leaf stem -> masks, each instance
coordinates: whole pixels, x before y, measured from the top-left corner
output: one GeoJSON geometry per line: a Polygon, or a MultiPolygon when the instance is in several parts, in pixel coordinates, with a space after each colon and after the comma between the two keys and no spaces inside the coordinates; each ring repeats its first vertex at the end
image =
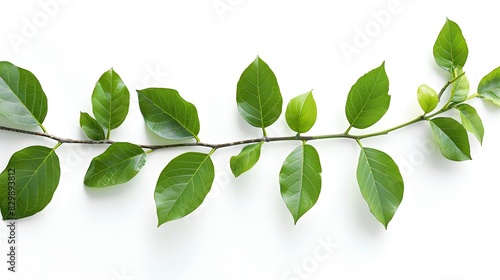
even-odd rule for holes
{"type": "Polygon", "coordinates": [[[463,76],[464,74],[465,76],[465,72],[462,73],[456,77],[452,79],[453,80],[447,82],[440,91],[438,95],[439,100],[440,100],[442,96],[448,87],[463,76]]]}
{"type": "Polygon", "coordinates": [[[110,140],[111,129],[108,129],[106,139],[109,140],[110,140]]]}

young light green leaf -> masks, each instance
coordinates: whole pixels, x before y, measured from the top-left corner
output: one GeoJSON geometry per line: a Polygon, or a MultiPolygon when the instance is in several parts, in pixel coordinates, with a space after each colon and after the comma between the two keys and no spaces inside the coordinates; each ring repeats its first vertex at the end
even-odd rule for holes
{"type": "Polygon", "coordinates": [[[96,85],[92,95],[92,101],[93,113],[98,123],[105,127],[109,131],[118,127],[123,123],[128,113],[129,109],[130,95],[128,90],[121,78],[112,68],[101,76],[96,85]]]}
{"type": "Polygon", "coordinates": [[[308,211],[315,205],[319,197],[321,189],[321,172],[322,172],[319,155],[313,146],[304,144],[294,150],[285,160],[281,169],[279,178],[281,194],[284,201],[292,215],[295,223],[308,211]]]}
{"type": "Polygon", "coordinates": [[[372,126],[382,118],[388,110],[390,102],[389,87],[389,81],[385,69],[385,62],[381,66],[372,70],[361,77],[357,81],[352,87],[348,95],[346,106],[346,115],[351,127],[362,129],[372,126]]]}
{"type": "Polygon", "coordinates": [[[101,154],[97,156],[92,160],[84,178],[84,183],[87,187],[98,188],[102,188],[127,182],[137,175],[146,162],[146,153],[138,146],[130,143],[122,142],[116,142],[110,146],[101,154]]]}
{"type": "Polygon", "coordinates": [[[292,130],[299,133],[304,133],[308,131],[312,128],[316,121],[317,115],[317,109],[315,100],[314,100],[312,92],[308,92],[291,99],[287,106],[285,117],[287,123],[292,130]]]}
{"type": "Polygon", "coordinates": [[[97,141],[106,139],[105,133],[101,125],[93,118],[87,113],[83,112],[80,112],[80,125],[82,129],[87,136],[88,137],[93,140],[97,140],[97,141]]]}
{"type": "Polygon", "coordinates": [[[47,98],[37,78],[29,71],[4,61],[0,63],[0,114],[12,122],[20,125],[33,126],[39,126],[44,129],[42,125],[47,113],[48,108],[47,103],[47,98]]]}
{"type": "Polygon", "coordinates": [[[478,86],[478,93],[481,98],[492,101],[495,105],[500,106],[500,66],[491,72],[483,78],[480,82],[478,86]]]}
{"type": "Polygon", "coordinates": [[[433,51],[434,57],[436,62],[440,67],[449,72],[452,73],[454,68],[459,67],[463,68],[466,62],[468,55],[468,49],[467,44],[460,28],[456,23],[448,19],[439,34],[434,46],[433,51]]]}
{"type": "Polygon", "coordinates": [[[424,112],[424,113],[428,113],[434,110],[437,106],[439,102],[438,94],[437,94],[435,90],[430,87],[426,85],[420,85],[418,89],[417,94],[417,98],[420,106],[424,112]]]}
{"type": "Polygon", "coordinates": [[[164,138],[173,140],[180,139],[186,139],[195,138],[199,140],[197,136],[200,130],[200,124],[196,107],[182,98],[176,90],[164,88],[147,88],[149,89],[138,90],[139,105],[147,126],[156,134],[164,138]]]}
{"type": "Polygon", "coordinates": [[[437,140],[439,148],[440,148],[442,155],[448,159],[455,161],[463,161],[471,159],[470,152],[470,146],[468,137],[467,132],[463,126],[458,122],[452,118],[444,117],[440,117],[431,120],[430,123],[434,134],[437,140]]]}
{"type": "Polygon", "coordinates": [[[477,113],[476,109],[471,106],[467,104],[460,104],[456,107],[459,111],[461,116],[462,124],[465,128],[465,129],[474,134],[478,141],[482,144],[484,133],[484,128],[481,119],[477,113]]]}
{"type": "Polygon", "coordinates": [[[362,194],[369,207],[372,214],[376,217],[378,221],[384,225],[386,229],[389,223],[392,219],[403,198],[404,188],[404,183],[398,167],[391,157],[385,153],[376,149],[366,148],[362,148],[357,169],[357,180],[362,194]]]}
{"type": "Polygon", "coordinates": [[[14,153],[5,169],[0,175],[0,202],[1,212],[4,220],[9,219],[18,219],[31,216],[43,210],[49,204],[58,185],[60,177],[60,166],[58,157],[53,149],[41,146],[31,146],[14,153]]]}
{"type": "Polygon", "coordinates": [[[264,128],[269,126],[275,122],[279,117],[282,111],[282,104],[283,102],[278,83],[275,75],[268,65],[258,56],[243,72],[238,82],[236,99],[239,113],[252,126],[264,128]]]}
{"type": "Polygon", "coordinates": [[[260,157],[261,149],[263,142],[261,142],[256,144],[252,144],[244,147],[238,155],[231,157],[230,161],[230,165],[233,175],[237,177],[251,169],[258,161],[260,157]]]}
{"type": "Polygon", "coordinates": [[[154,195],[157,209],[158,223],[158,227],[164,223],[184,217],[192,212],[201,205],[211,188],[215,176],[214,167],[209,154],[193,152],[189,152],[180,155],[172,160],[162,171],[157,183],[154,195]]]}
{"type": "Polygon", "coordinates": [[[470,86],[469,81],[465,74],[461,75],[464,73],[461,67],[457,67],[454,71],[454,77],[459,77],[457,76],[462,75],[458,80],[453,83],[451,91],[452,93],[452,102],[457,102],[455,103],[463,102],[467,97],[470,91],[470,86]]]}

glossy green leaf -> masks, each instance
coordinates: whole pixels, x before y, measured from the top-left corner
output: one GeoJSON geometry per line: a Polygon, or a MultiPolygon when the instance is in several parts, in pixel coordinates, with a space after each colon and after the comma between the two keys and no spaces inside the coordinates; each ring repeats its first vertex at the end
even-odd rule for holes
{"type": "Polygon", "coordinates": [[[308,131],[312,128],[316,121],[317,115],[317,107],[312,92],[308,92],[291,99],[287,106],[285,117],[287,123],[292,130],[299,133],[304,133],[308,131]]]}
{"type": "Polygon", "coordinates": [[[258,161],[260,157],[261,149],[263,142],[260,143],[248,145],[244,147],[238,155],[231,157],[230,161],[230,165],[233,175],[237,177],[251,169],[258,161]]]}
{"type": "Polygon", "coordinates": [[[81,112],[80,115],[80,125],[85,134],[90,138],[90,139],[99,141],[100,140],[105,140],[106,136],[104,131],[101,125],[93,118],[87,113],[81,112]]]}
{"type": "Polygon", "coordinates": [[[42,124],[46,116],[48,108],[47,103],[47,98],[37,78],[29,71],[18,67],[8,62],[0,62],[0,114],[10,121],[20,125],[33,126],[39,126],[43,128],[42,124]]]}
{"type": "Polygon", "coordinates": [[[398,167],[391,157],[385,153],[376,149],[366,148],[362,148],[357,169],[357,180],[362,194],[369,207],[371,212],[386,228],[396,212],[403,198],[404,188],[404,183],[398,167]]]}
{"type": "Polygon", "coordinates": [[[452,118],[444,117],[440,117],[431,120],[430,123],[440,149],[443,156],[450,160],[457,161],[471,160],[470,151],[470,146],[468,137],[466,129],[458,122],[452,118]]]}
{"type": "Polygon", "coordinates": [[[276,76],[270,68],[261,58],[257,57],[243,72],[237,84],[237,94],[236,98],[239,114],[252,126],[264,128],[269,126],[275,122],[279,117],[282,111],[283,102],[276,76]]]}
{"type": "Polygon", "coordinates": [[[448,19],[439,34],[434,46],[433,51],[435,60],[438,65],[445,70],[453,74],[453,68],[459,67],[463,68],[466,62],[468,55],[468,49],[467,44],[460,28],[456,23],[448,19]]]}
{"type": "Polygon", "coordinates": [[[162,137],[168,139],[186,139],[195,138],[198,140],[197,135],[200,130],[200,124],[196,107],[182,98],[176,90],[164,88],[147,88],[149,89],[138,90],[139,103],[141,111],[147,125],[153,132],[162,137]]]}
{"type": "Polygon", "coordinates": [[[372,70],[361,77],[357,81],[352,87],[348,95],[346,106],[346,116],[351,126],[356,128],[363,129],[371,126],[380,120],[388,110],[390,102],[389,87],[389,81],[385,69],[385,62],[381,66],[372,70]]]}
{"type": "Polygon", "coordinates": [[[426,85],[420,85],[418,89],[417,94],[417,98],[420,106],[424,112],[424,113],[428,113],[433,111],[437,106],[439,102],[439,100],[438,95],[435,90],[426,85]]]}
{"type": "Polygon", "coordinates": [[[102,188],[127,182],[137,175],[146,162],[146,155],[142,148],[134,144],[123,142],[116,142],[110,146],[101,154],[97,156],[92,160],[84,178],[84,184],[89,187],[96,188],[102,188]]]}
{"type": "Polygon", "coordinates": [[[164,223],[184,217],[192,212],[201,205],[211,188],[215,174],[213,164],[209,154],[193,152],[189,152],[180,155],[172,160],[162,171],[157,183],[154,195],[157,209],[158,222],[158,226],[164,223]]]}
{"type": "Polygon", "coordinates": [[[31,216],[43,210],[49,204],[58,185],[60,177],[60,165],[58,157],[53,149],[41,146],[31,146],[14,153],[10,159],[6,168],[0,175],[0,202],[1,212],[4,220],[9,219],[18,219],[31,216]]]}
{"type": "Polygon", "coordinates": [[[462,69],[463,68],[458,67],[454,70],[455,72],[454,77],[459,77],[457,76],[462,75],[458,80],[453,83],[451,91],[452,91],[452,102],[463,102],[467,97],[470,91],[470,86],[469,81],[465,74],[461,75],[464,73],[462,69]]]}
{"type": "Polygon", "coordinates": [[[498,67],[483,78],[480,82],[478,88],[478,93],[481,98],[492,101],[495,105],[500,106],[500,67],[498,67]]]}
{"type": "Polygon", "coordinates": [[[461,104],[455,107],[459,110],[461,116],[462,124],[466,130],[474,134],[478,141],[482,144],[483,139],[484,135],[484,127],[482,122],[475,108],[467,104],[461,104]]]}
{"type": "Polygon", "coordinates": [[[96,85],[92,95],[92,101],[93,113],[98,123],[104,127],[109,131],[118,127],[123,123],[128,113],[129,109],[130,96],[129,91],[120,77],[112,68],[101,76],[96,85]]]}
{"type": "Polygon", "coordinates": [[[295,223],[308,211],[315,205],[319,197],[321,189],[321,172],[322,172],[319,155],[314,147],[304,144],[292,151],[283,163],[279,177],[281,194],[284,201],[292,215],[295,223]]]}

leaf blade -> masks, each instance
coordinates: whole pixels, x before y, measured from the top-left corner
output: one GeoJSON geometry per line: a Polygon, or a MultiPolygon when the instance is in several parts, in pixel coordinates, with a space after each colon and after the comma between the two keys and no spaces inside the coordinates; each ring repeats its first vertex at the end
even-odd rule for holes
{"type": "Polygon", "coordinates": [[[455,107],[459,110],[461,116],[462,124],[466,130],[472,133],[481,144],[483,140],[484,136],[484,127],[482,122],[475,108],[467,104],[461,104],[455,107]]]}
{"type": "Polygon", "coordinates": [[[358,162],[357,173],[357,180],[363,197],[367,203],[371,212],[386,229],[389,223],[392,219],[402,201],[404,192],[404,183],[398,167],[391,157],[383,152],[372,148],[362,148],[358,162]]]}
{"type": "Polygon", "coordinates": [[[230,162],[230,167],[232,172],[235,177],[239,177],[242,174],[250,170],[258,161],[260,157],[261,149],[263,142],[258,142],[260,143],[245,146],[238,155],[231,157],[230,162]]]}
{"type": "Polygon", "coordinates": [[[447,71],[453,74],[453,70],[457,67],[463,68],[466,62],[468,55],[468,49],[467,44],[460,28],[456,23],[448,19],[447,19],[443,27],[440,32],[434,45],[433,52],[436,63],[442,68],[447,71]]]}
{"type": "Polygon", "coordinates": [[[238,82],[236,98],[238,110],[241,116],[251,125],[256,127],[265,128],[274,123],[281,115],[283,102],[279,86],[275,75],[269,66],[258,56],[243,72],[238,82]]]}
{"type": "Polygon", "coordinates": [[[93,118],[87,113],[83,112],[80,112],[80,126],[84,132],[90,139],[98,141],[107,139],[104,131],[101,125],[93,118]]]}
{"type": "Polygon", "coordinates": [[[59,183],[60,175],[60,166],[59,159],[54,149],[41,146],[30,146],[17,152],[12,155],[6,168],[0,175],[0,205],[3,219],[18,219],[31,216],[43,210],[50,203],[59,183]],[[14,197],[15,201],[15,209],[13,213],[9,208],[9,197],[14,197]],[[15,169],[15,176],[10,177],[9,173],[9,169],[15,169]],[[13,187],[15,194],[9,194],[9,186],[13,187]]]}
{"type": "Polygon", "coordinates": [[[463,102],[467,97],[470,91],[470,85],[469,81],[462,68],[458,67],[455,70],[454,77],[459,77],[457,76],[462,75],[458,80],[453,83],[451,91],[452,93],[452,102],[459,103],[459,102],[463,102]]]}
{"type": "Polygon", "coordinates": [[[287,123],[292,130],[298,133],[303,133],[307,132],[312,128],[316,121],[317,115],[317,107],[311,90],[310,92],[300,95],[294,98],[288,103],[285,115],[287,123]]]}
{"type": "Polygon", "coordinates": [[[498,67],[482,78],[478,86],[478,93],[481,98],[488,100],[494,103],[495,105],[500,106],[500,67],[498,67]]]}
{"type": "Polygon", "coordinates": [[[97,156],[92,160],[84,178],[84,183],[87,187],[96,188],[102,188],[125,183],[129,181],[138,174],[146,162],[146,153],[137,145],[125,142],[116,142],[111,145],[101,154],[97,156]]]}
{"type": "Polygon", "coordinates": [[[441,152],[443,156],[450,160],[459,161],[471,160],[470,151],[470,147],[467,132],[463,126],[454,119],[446,117],[438,117],[440,118],[435,118],[430,121],[431,126],[441,152]]]}
{"type": "Polygon", "coordinates": [[[303,144],[290,153],[284,162],[280,171],[280,191],[283,199],[294,219],[295,225],[301,217],[315,205],[319,197],[321,189],[321,174],[322,170],[319,155],[313,146],[303,144]]]}
{"type": "Polygon", "coordinates": [[[157,209],[158,226],[170,221],[182,218],[192,212],[201,205],[206,196],[210,190],[215,176],[214,167],[209,154],[193,152],[189,152],[180,155],[169,162],[161,173],[156,186],[154,196],[157,209]]]}

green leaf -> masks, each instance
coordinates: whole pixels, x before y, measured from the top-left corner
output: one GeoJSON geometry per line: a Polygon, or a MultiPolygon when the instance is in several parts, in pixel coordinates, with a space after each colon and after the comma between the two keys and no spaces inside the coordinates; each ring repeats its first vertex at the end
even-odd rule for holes
{"type": "Polygon", "coordinates": [[[466,62],[468,55],[468,49],[467,44],[460,28],[456,23],[448,19],[440,32],[433,48],[433,52],[436,63],[442,68],[448,72],[453,73],[453,69],[459,67],[463,68],[466,62]]]}
{"type": "Polygon", "coordinates": [[[84,184],[89,187],[96,188],[102,188],[127,182],[137,175],[146,162],[146,155],[142,148],[134,144],[123,142],[117,142],[108,147],[103,153],[97,156],[92,160],[84,178],[84,184]]]}
{"type": "Polygon", "coordinates": [[[442,154],[445,158],[455,161],[462,161],[471,159],[470,152],[470,146],[468,137],[467,132],[463,126],[458,122],[452,118],[444,117],[440,117],[431,120],[430,123],[435,136],[442,154]]]}
{"type": "Polygon", "coordinates": [[[465,129],[475,135],[478,141],[482,144],[483,139],[484,135],[484,128],[481,119],[477,113],[476,109],[471,106],[467,104],[461,104],[456,107],[460,112],[462,123],[465,129]]]}
{"type": "Polygon", "coordinates": [[[433,111],[437,106],[439,102],[438,94],[437,94],[435,90],[426,85],[422,85],[418,87],[417,95],[418,101],[420,106],[424,112],[424,113],[428,113],[433,111]]]}
{"type": "Polygon", "coordinates": [[[238,155],[231,157],[230,161],[230,165],[233,175],[237,177],[251,169],[258,161],[260,157],[261,149],[263,142],[261,142],[256,144],[252,144],[244,147],[238,155]]]}
{"type": "Polygon", "coordinates": [[[495,105],[500,106],[500,67],[498,67],[483,78],[480,82],[478,88],[478,93],[481,98],[492,101],[495,105]]]}
{"type": "Polygon", "coordinates": [[[467,97],[470,91],[470,86],[468,78],[464,75],[461,74],[465,73],[463,71],[461,67],[457,67],[454,71],[454,77],[458,77],[459,75],[462,75],[459,79],[453,83],[452,88],[452,102],[459,103],[459,102],[463,102],[467,97]]]}
{"type": "Polygon", "coordinates": [[[41,146],[31,146],[14,153],[5,169],[0,175],[0,205],[3,219],[18,219],[31,216],[43,210],[49,204],[58,185],[60,177],[60,166],[58,157],[53,149],[41,146]]]}
{"type": "Polygon", "coordinates": [[[292,130],[299,133],[304,133],[308,131],[312,128],[316,121],[317,115],[317,109],[315,100],[314,100],[312,92],[308,92],[291,99],[287,106],[285,117],[287,123],[292,130]]]}
{"type": "Polygon", "coordinates": [[[200,130],[200,124],[196,107],[182,98],[176,90],[164,88],[147,88],[149,89],[138,90],[139,103],[141,111],[147,125],[153,132],[162,137],[168,139],[186,139],[195,138],[199,140],[197,136],[200,130]]]}
{"type": "Polygon", "coordinates": [[[279,117],[282,111],[282,104],[283,102],[276,76],[270,68],[261,58],[257,57],[243,72],[237,84],[237,94],[236,98],[239,114],[252,126],[264,128],[269,126],[275,122],[279,117]]]}
{"type": "Polygon", "coordinates": [[[318,154],[314,147],[304,144],[294,150],[285,160],[281,169],[279,178],[281,193],[283,199],[294,219],[295,224],[304,214],[314,206],[318,199],[321,189],[321,168],[320,159],[318,154]]]}
{"type": "Polygon", "coordinates": [[[361,77],[357,81],[352,87],[348,95],[346,106],[346,115],[351,127],[362,129],[372,126],[382,118],[388,110],[390,102],[389,87],[389,81],[385,69],[385,62],[381,66],[372,70],[361,77]]]}
{"type": "Polygon", "coordinates": [[[29,71],[18,67],[8,62],[0,62],[0,114],[12,122],[20,125],[33,126],[39,126],[43,129],[42,124],[47,114],[48,107],[47,104],[47,98],[37,78],[29,71]]]}
{"type": "Polygon", "coordinates": [[[129,91],[120,77],[112,68],[101,76],[96,85],[92,95],[92,101],[93,113],[98,123],[105,127],[109,131],[118,127],[123,123],[128,113],[129,108],[130,96],[129,91]]]}
{"type": "Polygon", "coordinates": [[[102,127],[95,119],[91,117],[88,113],[80,112],[80,125],[82,129],[87,136],[88,137],[93,140],[97,140],[97,141],[106,139],[105,133],[102,127]]]}
{"type": "Polygon", "coordinates": [[[376,149],[366,148],[362,148],[357,169],[357,179],[362,195],[367,203],[372,214],[376,217],[378,221],[384,225],[386,230],[389,223],[392,219],[403,198],[404,188],[404,183],[398,167],[391,157],[385,153],[376,149]]]}
{"type": "Polygon", "coordinates": [[[164,223],[184,217],[192,212],[201,205],[206,196],[210,190],[215,177],[214,167],[209,154],[193,152],[189,152],[180,155],[172,160],[162,171],[157,183],[154,195],[157,209],[158,223],[158,227],[164,223]]]}

